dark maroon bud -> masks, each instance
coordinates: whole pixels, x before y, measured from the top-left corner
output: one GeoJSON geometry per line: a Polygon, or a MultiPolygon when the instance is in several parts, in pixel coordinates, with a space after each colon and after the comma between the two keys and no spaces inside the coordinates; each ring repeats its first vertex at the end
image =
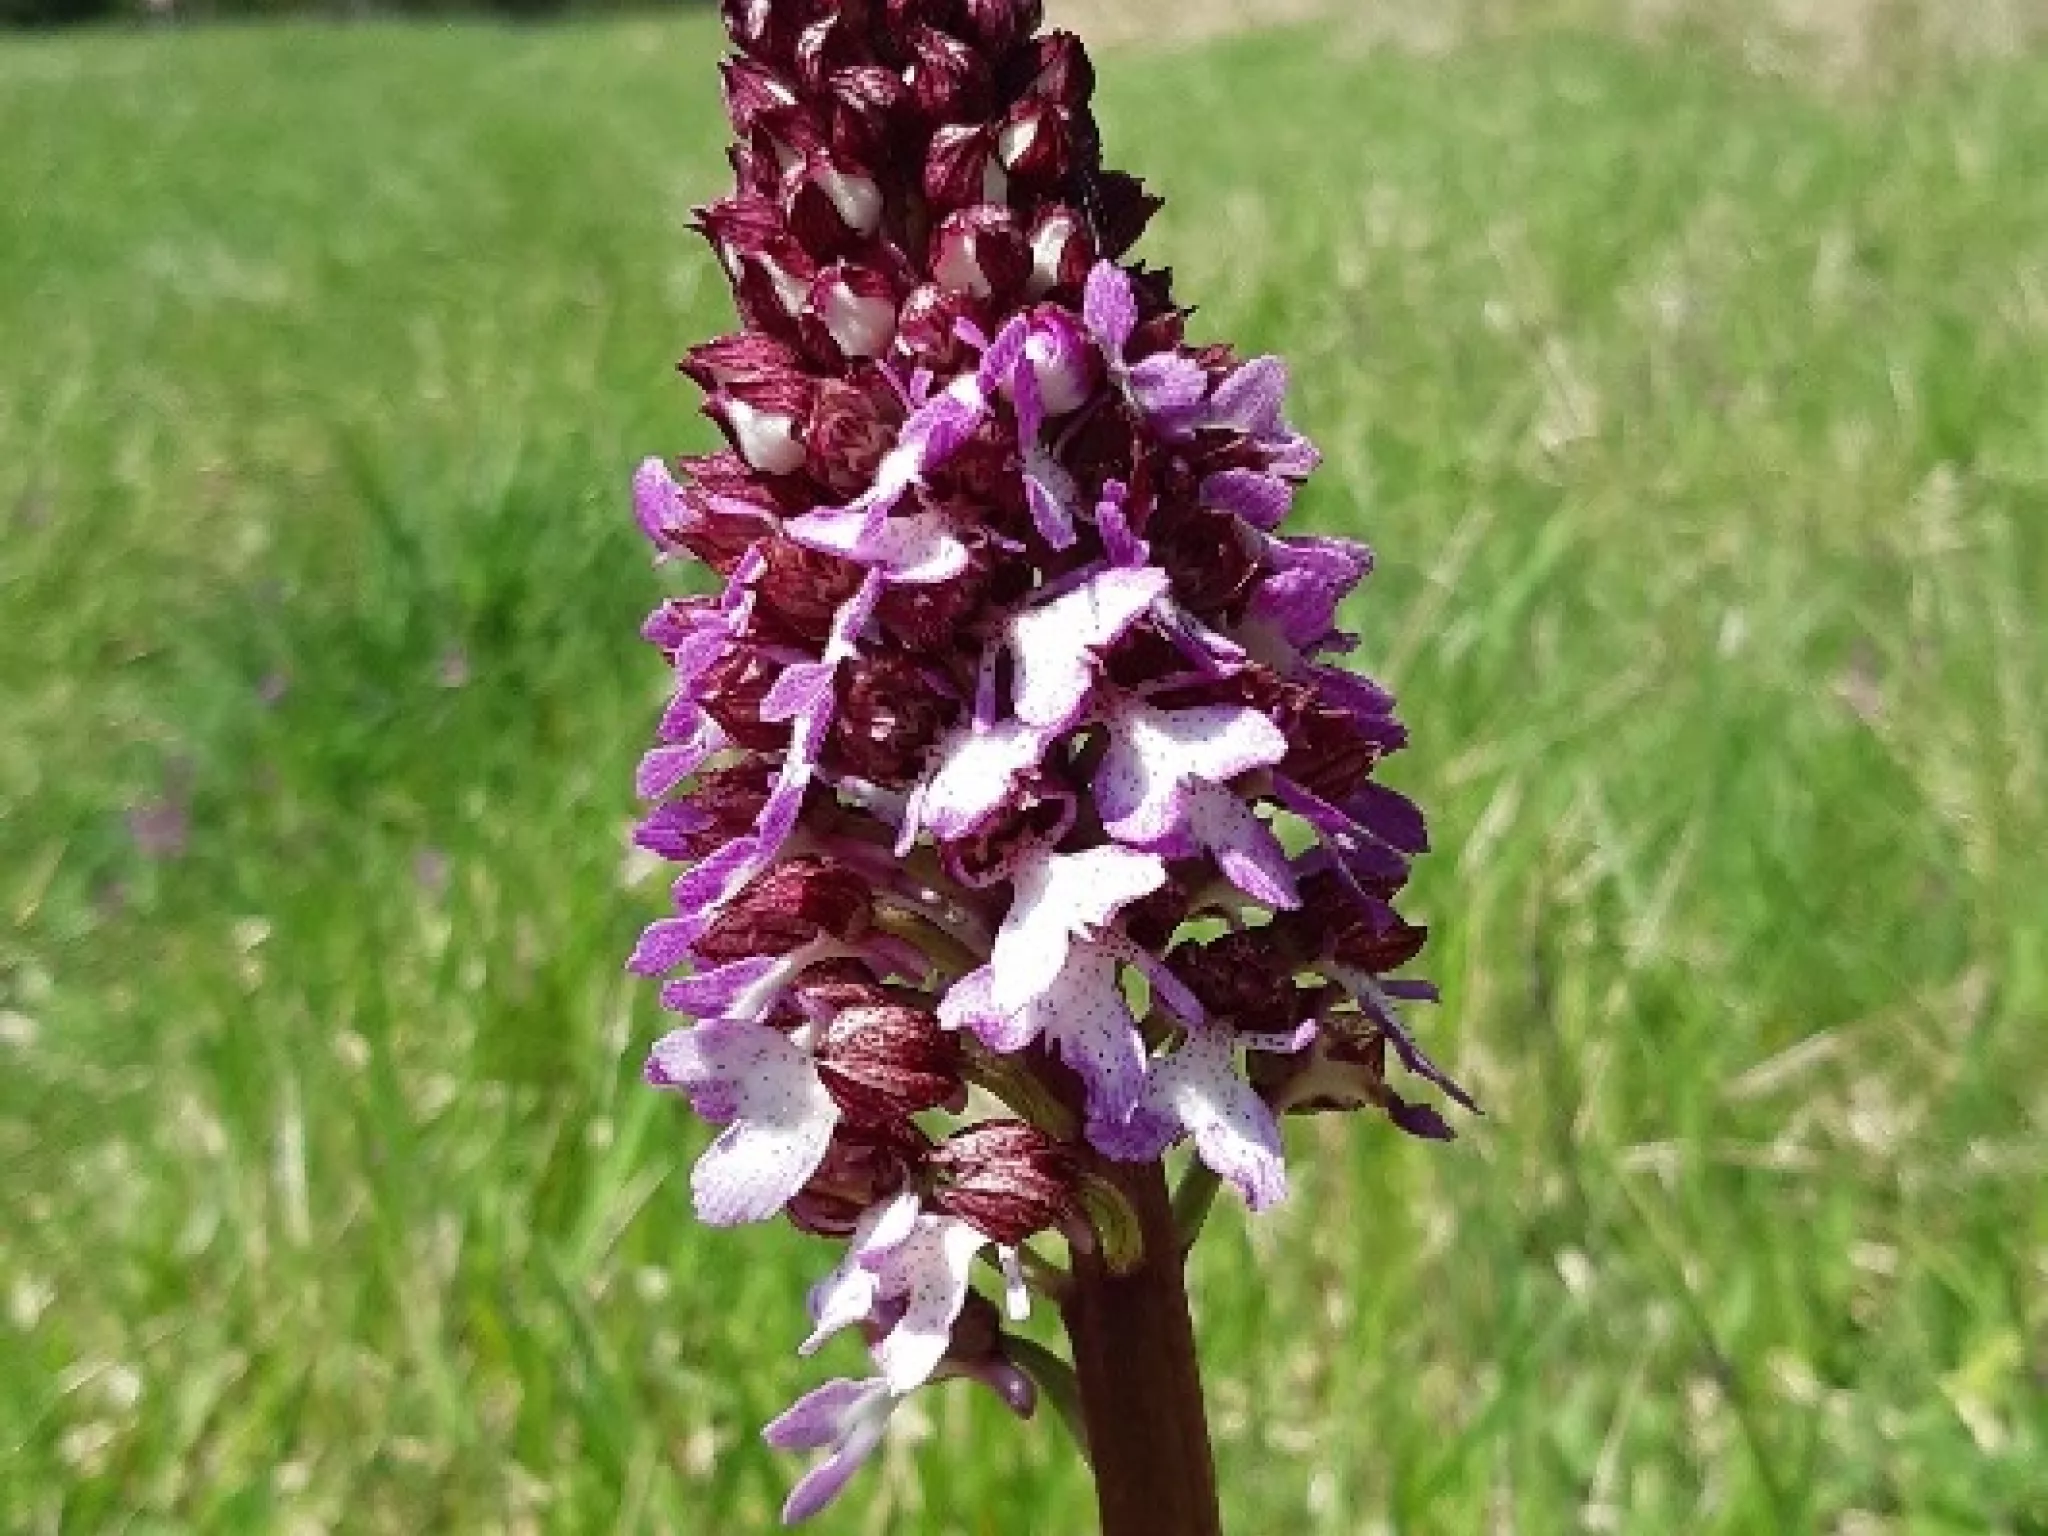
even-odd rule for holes
{"type": "Polygon", "coordinates": [[[773,128],[802,111],[798,96],[791,86],[772,70],[753,60],[743,57],[726,60],[721,66],[728,117],[740,137],[751,139],[757,131],[773,128]]]}
{"type": "Polygon", "coordinates": [[[779,508],[761,506],[757,492],[734,498],[715,494],[693,471],[706,460],[682,460],[673,499],[659,499],[643,504],[643,529],[664,549],[682,548],[722,574],[729,574],[750,547],[773,528],[769,518],[779,514],[779,508]]]}
{"type": "Polygon", "coordinates": [[[942,583],[888,586],[877,611],[881,624],[906,647],[939,655],[950,653],[969,633],[971,623],[987,603],[991,577],[991,561],[985,544],[977,539],[969,539],[970,561],[964,572],[942,583]]]}
{"type": "Polygon", "coordinates": [[[749,646],[736,646],[706,668],[699,681],[700,703],[735,744],[749,751],[770,752],[786,749],[789,733],[788,724],[765,722],[759,717],[762,705],[782,669],[749,646]]]}
{"type": "Polygon", "coordinates": [[[799,1229],[831,1239],[851,1236],[864,1213],[902,1190],[931,1148],[928,1140],[914,1125],[901,1121],[883,1126],[855,1126],[842,1121],[835,1130],[822,1164],[807,1185],[786,1207],[786,1215],[799,1229]]]}
{"type": "Polygon", "coordinates": [[[676,863],[696,862],[756,826],[769,795],[775,775],[773,766],[755,757],[701,773],[686,798],[663,803],[635,830],[634,843],[676,863]]]}
{"type": "Polygon", "coordinates": [[[870,487],[883,457],[894,446],[903,418],[902,403],[879,375],[869,368],[861,385],[826,379],[817,386],[805,437],[810,475],[839,496],[850,499],[870,487]]]}
{"type": "Polygon", "coordinates": [[[804,467],[806,456],[804,433],[815,403],[817,386],[803,375],[785,374],[762,380],[732,382],[708,399],[704,412],[721,427],[739,456],[755,469],[771,475],[788,475],[804,467]]]}
{"type": "Polygon", "coordinates": [[[817,272],[817,261],[784,230],[779,212],[773,204],[754,197],[734,197],[700,210],[697,225],[719,256],[733,282],[738,306],[747,325],[782,335],[792,334],[817,272]]]}
{"type": "Polygon", "coordinates": [[[989,125],[951,124],[941,128],[934,136],[924,167],[922,182],[925,198],[935,213],[941,215],[984,202],[1003,204],[1008,201],[1008,178],[997,155],[997,131],[989,125]]]}
{"type": "Polygon", "coordinates": [[[1012,210],[992,204],[981,204],[950,214],[936,229],[931,238],[928,263],[932,278],[944,289],[1006,307],[1020,297],[1033,269],[1030,248],[1012,210]]]}
{"type": "Polygon", "coordinates": [[[1077,114],[1085,110],[1095,90],[1095,71],[1080,37],[1069,31],[1059,30],[1035,39],[1016,61],[1018,94],[1027,94],[1077,114]]]}
{"type": "Polygon", "coordinates": [[[1178,948],[1173,955],[1174,970],[1214,1018],[1229,1020],[1241,1028],[1257,1032],[1282,1032],[1297,1023],[1298,991],[1293,984],[1292,967],[1266,932],[1230,932],[1201,945],[1178,948]]]}
{"type": "Polygon", "coordinates": [[[847,941],[865,933],[873,916],[867,883],[851,871],[823,859],[806,857],[786,860],[761,874],[729,903],[693,947],[698,956],[712,965],[757,956],[786,954],[825,934],[847,941]]]}
{"type": "Polygon", "coordinates": [[[829,740],[832,759],[859,777],[886,787],[903,787],[917,779],[929,749],[958,713],[958,705],[937,687],[918,664],[905,655],[887,653],[850,664],[829,740]]]}
{"type": "Polygon", "coordinates": [[[808,304],[809,315],[847,360],[877,359],[885,355],[896,337],[899,296],[891,281],[876,268],[840,261],[822,269],[812,287],[808,304]]]}
{"type": "Polygon", "coordinates": [[[757,61],[785,67],[793,62],[797,39],[810,7],[781,0],[721,0],[721,12],[727,32],[736,47],[757,61]]]}
{"type": "Polygon", "coordinates": [[[899,127],[911,110],[910,92],[899,75],[883,66],[869,65],[836,71],[829,82],[829,138],[834,149],[868,165],[887,165],[893,163],[899,127]]]}
{"type": "Polygon", "coordinates": [[[1078,211],[1062,203],[1043,207],[1036,216],[1028,234],[1033,266],[1027,290],[1032,298],[1080,289],[1095,261],[1095,249],[1084,219],[1078,211]]]}
{"type": "Polygon", "coordinates": [[[1279,766],[1279,771],[1325,799],[1340,800],[1367,778],[1389,749],[1362,728],[1353,714],[1322,702],[1311,691],[1306,698],[1297,698],[1297,706],[1287,718],[1275,718],[1289,740],[1289,753],[1279,766]]]}
{"type": "Polygon", "coordinates": [[[846,252],[879,229],[883,210],[881,190],[873,178],[853,165],[838,163],[827,150],[815,150],[792,164],[784,179],[783,208],[791,234],[807,253],[823,261],[846,252]]]}
{"type": "Polygon", "coordinates": [[[905,300],[898,315],[897,346],[911,366],[927,368],[942,376],[952,375],[971,365],[977,355],[960,334],[960,323],[964,320],[985,331],[990,317],[987,305],[965,293],[952,292],[932,282],[913,290],[905,300]]]}
{"type": "Polygon", "coordinates": [[[1137,243],[1154,216],[1164,205],[1164,200],[1145,191],[1143,182],[1138,178],[1118,171],[1103,171],[1094,177],[1098,224],[1097,232],[1102,243],[1101,255],[1108,259],[1120,259],[1137,243]]]}
{"type": "Polygon", "coordinates": [[[799,37],[796,48],[796,69],[798,76],[808,88],[815,90],[825,87],[833,74],[840,70],[871,62],[863,37],[867,18],[854,12],[866,8],[841,5],[838,15],[828,15],[806,27],[799,37]]]}
{"type": "Polygon", "coordinates": [[[960,7],[964,33],[986,57],[999,58],[1036,32],[1043,22],[1043,0],[964,0],[960,7]]]}
{"type": "Polygon", "coordinates": [[[1077,1213],[1079,1168],[1073,1150],[1028,1123],[1017,1120],[994,1120],[975,1125],[952,1136],[933,1153],[928,1163],[938,1180],[928,1199],[934,1209],[963,1219],[999,1243],[1014,1245],[1036,1233],[1057,1227],[1077,1213]]]}
{"type": "Polygon", "coordinates": [[[964,1099],[959,1072],[959,1043],[925,1010],[895,1005],[853,1007],[840,1011],[825,1029],[813,1052],[820,1080],[845,1115],[856,1124],[885,1124],[964,1099]]]}
{"type": "Polygon", "coordinates": [[[1241,541],[1234,516],[1182,503],[1169,508],[1162,506],[1145,526],[1154,560],[1170,574],[1176,600],[1186,609],[1200,616],[1215,616],[1243,601],[1260,576],[1259,562],[1241,541]]]}
{"type": "Polygon", "coordinates": [[[776,1021],[791,1029],[804,1022],[827,1024],[841,1009],[886,1006],[895,1001],[889,988],[877,981],[866,963],[852,957],[836,957],[808,966],[791,986],[785,1000],[791,1010],[787,1018],[776,1021]]]}
{"type": "Polygon", "coordinates": [[[789,638],[810,645],[824,644],[840,607],[859,585],[859,569],[836,557],[777,536],[763,546],[765,567],[755,586],[761,619],[789,638]]]}
{"type": "Polygon", "coordinates": [[[708,394],[733,384],[752,386],[787,378],[800,372],[798,356],[787,344],[756,332],[742,332],[708,341],[691,349],[679,365],[680,370],[708,394]]]}
{"type": "MultiPolygon", "coordinates": [[[[679,462],[679,468],[705,496],[738,508],[746,505],[778,517],[799,515],[814,506],[814,499],[785,481],[760,476],[734,451],[725,448],[713,454],[686,458],[679,462]]],[[[754,537],[761,536],[757,525],[754,537]]]]}
{"type": "Polygon", "coordinates": [[[1039,99],[1027,98],[1014,107],[998,132],[997,147],[1001,165],[1016,181],[1036,189],[1057,186],[1066,176],[1073,160],[1069,116],[1064,108],[1039,99]]]}
{"type": "Polygon", "coordinates": [[[910,29],[906,41],[911,60],[905,78],[918,112],[932,124],[985,119],[992,105],[991,78],[986,64],[968,44],[931,26],[917,25],[910,29]]]}
{"type": "Polygon", "coordinates": [[[1202,860],[1180,860],[1168,864],[1168,880],[1160,888],[1124,909],[1122,921],[1126,934],[1147,949],[1164,950],[1187,917],[1190,900],[1195,890],[1208,883],[1214,871],[1202,860]]]}
{"type": "Polygon", "coordinates": [[[970,836],[941,844],[941,866],[953,878],[979,891],[1009,879],[1021,855],[1034,845],[1055,843],[1072,827],[1076,813],[1077,794],[1061,782],[1056,773],[1042,768],[1035,777],[1026,776],[985,826],[970,836]]]}

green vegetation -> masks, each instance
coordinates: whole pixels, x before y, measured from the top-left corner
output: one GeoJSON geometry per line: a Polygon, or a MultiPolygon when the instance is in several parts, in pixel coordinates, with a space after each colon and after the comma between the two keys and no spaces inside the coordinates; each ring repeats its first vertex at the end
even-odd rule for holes
{"type": "MultiPolygon", "coordinates": [[[[1175,199],[1150,242],[1218,333],[1295,358],[1301,419],[1330,452],[1308,516],[1381,546],[1363,658],[1399,686],[1418,743],[1394,775],[1433,811],[1439,846],[1415,888],[1447,999],[1428,1036],[1492,1110],[1449,1150],[1364,1122],[1296,1123],[1297,1198],[1252,1228],[1226,1208],[1195,1276],[1224,1484],[1237,1532],[2036,1532],[2048,1529],[2048,188],[2048,63],[2024,57],[1831,95],[1745,73],[1738,54],[1577,34],[1490,39],[1431,57],[1347,49],[1303,31],[1106,64],[1109,142],[1175,199]]],[[[700,1133],[636,1077],[659,1012],[619,963],[660,894],[623,856],[631,771],[663,682],[633,629],[655,592],[624,498],[636,457],[705,443],[671,359],[723,323],[723,295],[685,212],[722,180],[708,25],[645,22],[538,34],[362,28],[13,41],[0,56],[0,957],[0,1526],[8,1530],[746,1532],[766,1525],[791,1473],[753,1435],[799,1385],[800,1296],[828,1253],[783,1227],[710,1236],[690,1220],[682,1177],[700,1133]],[[191,802],[184,856],[145,860],[126,817],[162,795],[191,802]]],[[[1087,1488],[1053,1425],[1025,1433],[954,1388],[823,1528],[1010,1534],[1085,1529],[1087,1488]]]]}

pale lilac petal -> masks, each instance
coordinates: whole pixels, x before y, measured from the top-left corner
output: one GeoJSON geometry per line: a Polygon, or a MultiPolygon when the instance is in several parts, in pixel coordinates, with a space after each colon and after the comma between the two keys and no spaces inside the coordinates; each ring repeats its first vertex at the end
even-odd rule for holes
{"type": "Polygon", "coordinates": [[[629,972],[644,976],[657,976],[676,968],[688,958],[689,946],[701,932],[697,925],[682,919],[665,919],[654,923],[644,930],[627,965],[629,972]]]}
{"type": "Polygon", "coordinates": [[[1123,482],[1113,480],[1105,483],[1102,498],[1097,508],[1096,521],[1107,554],[1113,564],[1120,566],[1143,566],[1150,561],[1150,547],[1131,527],[1127,510],[1129,489],[1123,482]]]}
{"type": "Polygon", "coordinates": [[[831,701],[837,665],[821,661],[794,664],[784,669],[764,697],[760,710],[760,719],[770,723],[787,721],[821,708],[831,701]]]}
{"type": "Polygon", "coordinates": [[[870,1426],[864,1422],[848,1439],[847,1443],[805,1474],[794,1486],[781,1511],[781,1522],[787,1526],[797,1525],[821,1512],[837,1499],[853,1476],[881,1443],[885,1421],[870,1426]]]}
{"type": "Polygon", "coordinates": [[[994,977],[992,1000],[996,1008],[1009,1015],[1048,990],[1066,964],[1071,940],[1092,934],[1126,906],[1158,889],[1168,878],[1164,864],[1157,856],[1108,845],[1072,854],[1040,853],[1022,862],[1014,874],[1013,902],[992,947],[990,968],[994,977]]]}
{"type": "Polygon", "coordinates": [[[1201,415],[1209,385],[1208,374],[1193,360],[1173,352],[1162,352],[1144,359],[1129,369],[1128,386],[1133,403],[1158,427],[1172,434],[1192,426],[1201,415]]]}
{"type": "Polygon", "coordinates": [[[656,544],[665,544],[668,531],[684,526],[688,519],[680,489],[663,460],[657,457],[649,457],[643,461],[633,478],[633,497],[636,515],[643,532],[656,544]]]}
{"type": "Polygon", "coordinates": [[[1257,471],[1240,469],[1226,471],[1207,477],[1200,487],[1200,499],[1204,506],[1235,514],[1260,530],[1269,531],[1280,525],[1292,510],[1294,488],[1285,481],[1257,471]]]}
{"type": "Polygon", "coordinates": [[[691,742],[655,748],[643,756],[636,774],[636,793],[643,799],[656,799],[666,794],[699,769],[708,758],[725,744],[723,733],[714,726],[712,731],[691,742]]]}
{"type": "Polygon", "coordinates": [[[687,1091],[700,1081],[733,1104],[732,1120],[699,1159],[691,1177],[698,1216],[709,1226],[727,1226],[769,1218],[799,1192],[821,1163],[840,1114],[806,1053],[787,1036],[764,1025],[719,1021],[697,1026],[694,1052],[676,1052],[667,1067],[687,1091]]]}
{"type": "Polygon", "coordinates": [[[1278,357],[1266,356],[1247,361],[1218,384],[1210,401],[1208,423],[1260,437],[1279,432],[1288,384],[1286,364],[1278,357]]]}
{"type": "Polygon", "coordinates": [[[761,956],[742,959],[668,983],[662,994],[664,1006],[674,1011],[705,1017],[741,1016],[742,1003],[784,968],[783,956],[761,956]]]}
{"type": "Polygon", "coordinates": [[[1132,284],[1124,270],[1113,262],[1103,260],[1093,268],[1086,282],[1083,298],[1083,317],[1085,325],[1114,365],[1121,361],[1124,349],[1137,324],[1137,308],[1132,284]]]}
{"type": "Polygon", "coordinates": [[[850,1416],[886,1392],[886,1384],[875,1379],[857,1380],[841,1378],[826,1382],[800,1398],[762,1430],[762,1440],[773,1449],[787,1452],[820,1449],[831,1444],[840,1436],[850,1416]]]}
{"type": "Polygon", "coordinates": [[[1275,909],[1294,909],[1301,903],[1292,865],[1286,851],[1265,821],[1231,791],[1218,786],[1203,786],[1190,793],[1188,807],[1188,825],[1195,839],[1206,848],[1230,882],[1252,899],[1275,909]]]}
{"type": "Polygon", "coordinates": [[[1079,492],[1072,477],[1061,464],[1042,449],[1034,447],[1026,450],[1024,458],[1025,487],[1027,506],[1039,535],[1054,551],[1062,551],[1073,546],[1077,538],[1076,523],[1079,492]]]}
{"type": "Polygon", "coordinates": [[[957,730],[942,742],[936,753],[933,771],[923,786],[918,805],[918,822],[943,840],[955,840],[979,830],[1015,792],[1022,777],[1040,763],[1049,738],[1020,720],[1007,720],[988,731],[957,730]]]}
{"type": "Polygon", "coordinates": [[[1236,1068],[1234,1039],[1226,1029],[1207,1028],[1192,1031],[1180,1049],[1153,1068],[1148,1104],[1169,1115],[1187,1131],[1203,1161],[1241,1194],[1252,1211],[1264,1210],[1284,1198],[1287,1186],[1280,1131],[1272,1112],[1236,1068]]]}
{"type": "Polygon", "coordinates": [[[1121,709],[1110,722],[1110,744],[1093,783],[1105,827],[1116,839],[1142,848],[1171,843],[1187,822],[1187,784],[1195,780],[1219,785],[1245,772],[1281,761],[1288,750],[1285,735],[1262,713],[1244,706],[1219,705],[1169,712],[1136,703],[1121,709]]]}
{"type": "Polygon", "coordinates": [[[992,995],[993,977],[986,965],[954,982],[935,1013],[942,1027],[950,1030],[969,1029],[992,1050],[1002,1054],[1012,1054],[1025,1048],[1037,1037],[1043,1021],[1039,1015],[1028,1007],[1006,1015],[994,1005],[992,995]]]}
{"type": "Polygon", "coordinates": [[[1029,724],[1059,730],[1069,729],[1078,718],[1096,679],[1096,655],[1123,637],[1166,592],[1170,583],[1165,571],[1149,567],[1107,569],[1068,593],[1018,614],[1010,624],[1010,646],[1016,663],[1013,702],[1016,715],[1029,724]]]}
{"type": "Polygon", "coordinates": [[[967,1296],[974,1257],[991,1240],[962,1220],[928,1217],[920,1230],[892,1253],[888,1265],[887,1293],[905,1301],[903,1315],[871,1352],[891,1390],[904,1394],[929,1380],[946,1353],[953,1327],[967,1296]]]}
{"type": "Polygon", "coordinates": [[[797,1481],[782,1510],[782,1520],[787,1526],[802,1522],[826,1508],[843,1490],[853,1473],[866,1461],[881,1442],[892,1414],[901,1400],[879,1377],[861,1381],[839,1380],[828,1382],[805,1396],[763,1430],[763,1439],[772,1447],[783,1450],[819,1449],[829,1445],[833,1451],[797,1481]]]}
{"type": "Polygon", "coordinates": [[[935,513],[924,512],[875,520],[860,511],[831,510],[808,514],[785,525],[796,542],[855,562],[884,569],[891,583],[905,585],[929,584],[950,579],[965,569],[969,559],[966,547],[952,532],[947,520],[935,513]]]}

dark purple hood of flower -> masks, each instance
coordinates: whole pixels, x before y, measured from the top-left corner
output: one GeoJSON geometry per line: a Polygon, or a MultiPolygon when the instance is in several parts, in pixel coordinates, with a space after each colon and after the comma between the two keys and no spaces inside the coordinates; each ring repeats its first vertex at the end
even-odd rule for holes
{"type": "Polygon", "coordinates": [[[721,1129],[692,1177],[699,1214],[713,1225],[789,1216],[851,1246],[813,1296],[814,1339],[860,1325],[880,1374],[823,1388],[774,1428],[774,1443],[832,1451],[791,1498],[793,1519],[831,1498],[903,1395],[947,1372],[1006,1380],[984,1339],[964,1361],[954,1339],[975,1257],[991,1248],[1022,1305],[1018,1247],[1041,1229],[1087,1240],[1081,1189],[1102,1160],[1152,1160],[1183,1142],[1256,1210],[1286,1194],[1279,1113],[1370,1106],[1413,1135],[1449,1135],[1443,1117],[1386,1087],[1387,1059],[1464,1104],[1398,1015],[1430,989],[1396,977],[1425,939],[1394,907],[1425,837],[1421,814],[1371,775],[1406,739],[1385,691],[1330,661],[1353,646],[1337,612],[1372,566],[1362,545],[1283,531],[1318,454],[1288,422],[1283,364],[1189,339],[1167,276],[1127,260],[1158,201],[1100,159],[1088,58],[1071,34],[1040,36],[1037,0],[725,0],[735,188],[697,220],[732,285],[742,329],[694,349],[682,363],[728,447],[707,457],[644,464],[634,484],[638,520],[662,558],[708,565],[722,590],[666,601],[644,628],[673,671],[674,693],[638,779],[651,810],[637,840],[681,865],[672,914],[648,928],[630,962],[688,1022],[656,1045],[647,1074],[721,1129]],[[976,1083],[1008,1106],[941,1132],[976,1083]]]}

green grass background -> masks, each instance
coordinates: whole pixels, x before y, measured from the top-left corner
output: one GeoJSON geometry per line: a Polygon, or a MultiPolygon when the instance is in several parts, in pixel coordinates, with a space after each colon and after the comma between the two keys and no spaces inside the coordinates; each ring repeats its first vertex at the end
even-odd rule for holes
{"type": "MultiPolygon", "coordinates": [[[[1432,810],[1438,845],[1415,890],[1447,1001],[1427,1032],[1491,1109],[1453,1148],[1417,1147],[1368,1122],[1294,1125],[1295,1198],[1256,1226],[1222,1211],[1194,1279],[1233,1532],[2048,1532],[2048,61],[2021,55],[1829,90],[1757,72],[1721,42],[1523,29],[1420,57],[1312,29],[1103,61],[1108,142],[1173,197],[1147,248],[1177,268],[1204,331],[1294,359],[1299,417],[1329,451],[1305,521],[1374,541],[1383,566],[1355,616],[1415,730],[1396,777],[1432,810]]],[[[289,28],[0,43],[0,1529],[28,1532],[753,1531],[794,1475],[754,1433],[819,1368],[795,1360],[802,1290],[830,1253],[780,1226],[708,1235],[686,1210],[697,1128],[635,1079],[659,1012],[619,963],[661,891],[624,857],[632,768],[663,682],[633,628],[655,593],[623,491],[637,457],[706,443],[672,359],[727,318],[713,266],[683,222],[722,180],[709,27],[689,21],[538,31],[289,28]],[[143,860],[124,813],[189,784],[194,832],[181,860],[143,860]]],[[[927,1396],[826,1532],[1062,1533],[1089,1529],[1088,1489],[1060,1436],[954,1387],[927,1396]]]]}

